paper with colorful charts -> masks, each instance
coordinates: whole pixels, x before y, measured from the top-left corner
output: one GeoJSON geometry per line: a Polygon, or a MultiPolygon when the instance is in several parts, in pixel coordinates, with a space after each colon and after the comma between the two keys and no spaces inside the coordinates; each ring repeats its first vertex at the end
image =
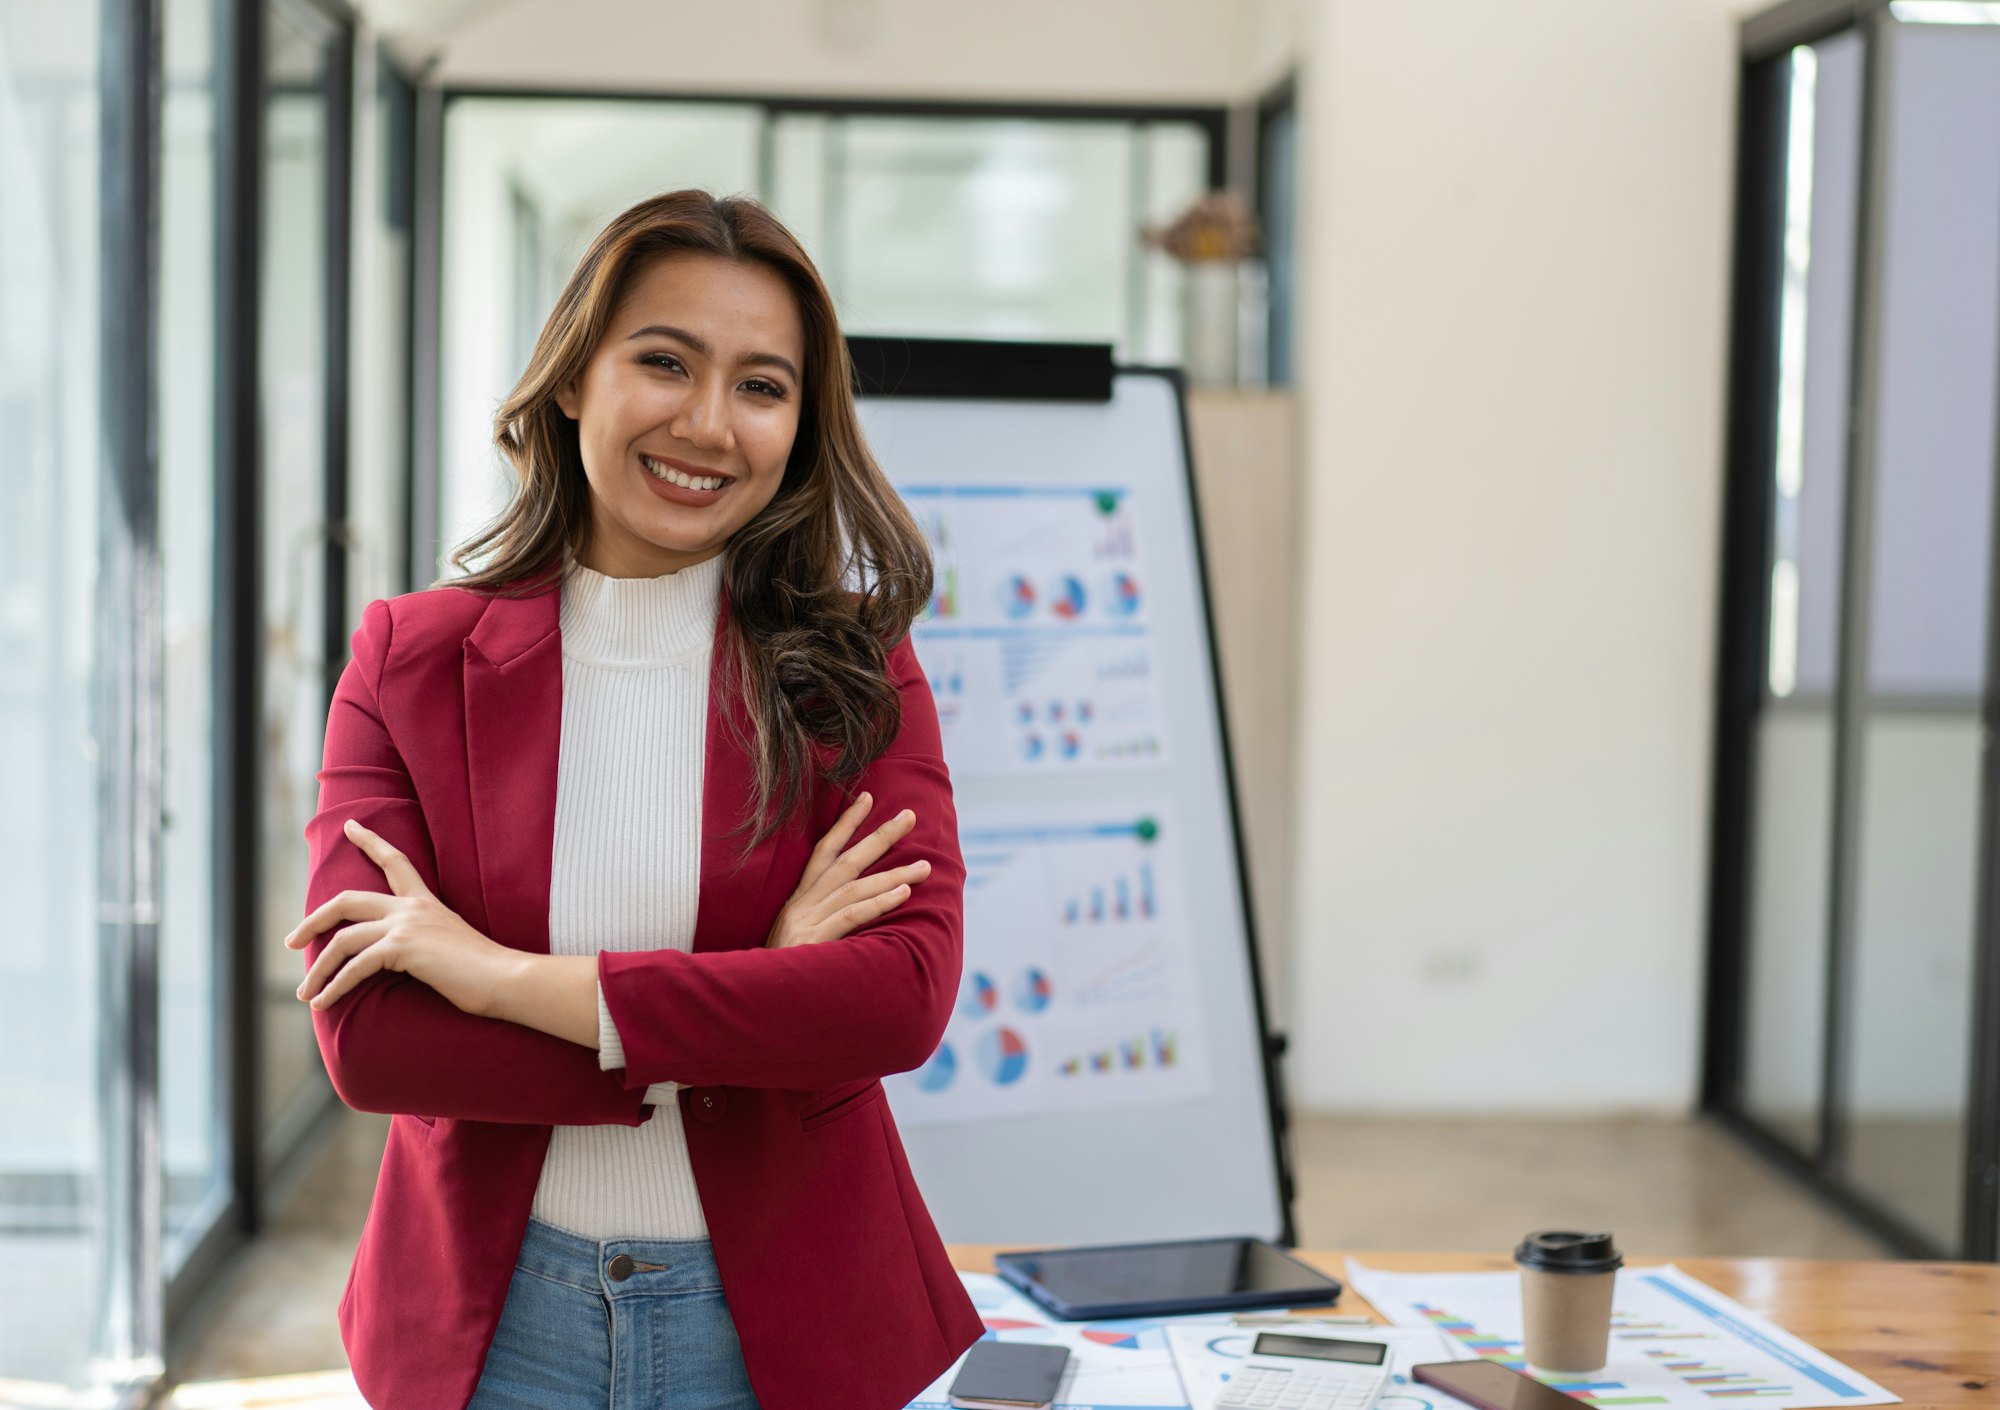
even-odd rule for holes
{"type": "MultiPolygon", "coordinates": [[[[1608,1363],[1602,1371],[1580,1376],[1536,1371],[1530,1373],[1590,1407],[1666,1407],[1670,1410],[1714,1410],[1751,1405],[1776,1410],[1892,1404],[1899,1397],[1676,1268],[1670,1266],[1620,1269],[1615,1287],[1608,1363]]],[[[1394,1325],[1429,1326],[1443,1334],[1458,1359],[1489,1359],[1523,1372],[1520,1282],[1516,1273],[1414,1274],[1380,1272],[1349,1260],[1348,1285],[1394,1325]]]]}
{"type": "Polygon", "coordinates": [[[1124,486],[1014,485],[904,486],[902,493],[934,551],[934,591],[927,610],[912,628],[912,640],[936,700],[946,757],[954,774],[1062,776],[1097,770],[1153,767],[1166,762],[1166,744],[1157,690],[1147,589],[1140,564],[1136,498],[1124,486]]]}
{"type": "Polygon", "coordinates": [[[964,954],[959,999],[940,1045],[921,1068],[886,1079],[897,1122],[905,1126],[1047,1112],[1118,1108],[1187,1100],[1207,1094],[1211,1081],[1202,1006],[1192,984],[1197,970],[1180,893],[1180,860],[1173,821],[1161,807],[1119,810],[1073,806],[1036,809],[966,809],[960,813],[960,843],[966,864],[964,954]]]}

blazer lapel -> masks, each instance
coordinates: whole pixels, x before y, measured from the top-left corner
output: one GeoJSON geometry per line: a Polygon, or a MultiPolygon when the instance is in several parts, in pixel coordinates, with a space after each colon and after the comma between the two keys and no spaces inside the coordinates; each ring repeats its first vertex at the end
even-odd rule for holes
{"type": "Polygon", "coordinates": [[[558,588],[528,598],[493,597],[464,644],[464,686],[468,772],[475,847],[486,915],[480,929],[493,940],[522,950],[547,953],[562,685],[558,588]]]}
{"type": "Polygon", "coordinates": [[[746,742],[753,738],[740,694],[730,679],[725,648],[729,601],[724,588],[712,650],[704,749],[699,896],[693,946],[695,952],[754,947],[762,943],[763,933],[748,934],[744,917],[760,913],[764,885],[776,851],[776,837],[768,838],[737,866],[747,836],[729,834],[750,810],[754,800],[754,761],[731,735],[728,720],[736,721],[746,742]]]}

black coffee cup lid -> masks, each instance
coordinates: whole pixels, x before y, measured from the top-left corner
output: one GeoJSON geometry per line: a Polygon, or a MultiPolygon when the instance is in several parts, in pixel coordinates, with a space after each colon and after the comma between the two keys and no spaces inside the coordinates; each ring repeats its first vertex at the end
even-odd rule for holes
{"type": "Polygon", "coordinates": [[[1623,1257],[1609,1233],[1587,1233],[1560,1231],[1542,1231],[1528,1234],[1515,1251],[1515,1260],[1520,1266],[1538,1271],[1560,1273],[1593,1274],[1616,1270],[1623,1265],[1623,1257]]]}

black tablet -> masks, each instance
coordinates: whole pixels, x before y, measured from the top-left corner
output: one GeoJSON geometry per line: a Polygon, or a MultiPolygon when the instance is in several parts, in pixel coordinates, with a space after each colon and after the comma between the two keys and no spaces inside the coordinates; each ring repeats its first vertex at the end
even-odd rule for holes
{"type": "Polygon", "coordinates": [[[1184,1241],[1084,1247],[1003,1253],[994,1257],[997,1274],[1058,1317],[1070,1320],[1330,1304],[1338,1299],[1343,1284],[1298,1260],[1276,1244],[1255,1237],[1227,1237],[1184,1241]]]}

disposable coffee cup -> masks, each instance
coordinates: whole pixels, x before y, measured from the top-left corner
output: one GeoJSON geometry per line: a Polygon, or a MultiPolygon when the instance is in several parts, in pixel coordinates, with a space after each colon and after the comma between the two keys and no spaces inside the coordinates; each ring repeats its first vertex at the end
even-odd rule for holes
{"type": "Polygon", "coordinates": [[[1524,1326],[1524,1356],[1531,1369],[1569,1373],[1597,1371],[1606,1365],[1615,1278],[1624,1260],[1610,1234],[1547,1231],[1528,1234],[1514,1253],[1520,1272],[1524,1326]]]}

